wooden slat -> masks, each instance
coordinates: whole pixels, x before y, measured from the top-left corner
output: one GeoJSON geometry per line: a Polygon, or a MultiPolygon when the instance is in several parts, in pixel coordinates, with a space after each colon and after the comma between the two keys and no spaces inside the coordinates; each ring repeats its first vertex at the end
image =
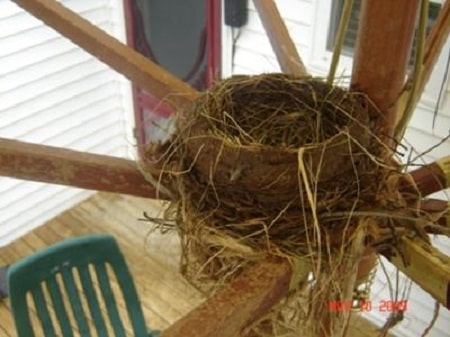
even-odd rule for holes
{"type": "Polygon", "coordinates": [[[100,29],[54,0],[12,0],[17,4],[85,50],[105,63],[126,77],[132,82],[157,98],[173,105],[179,110],[192,102],[198,94],[196,90],[137,52],[123,44],[100,29]]]}
{"type": "Polygon", "coordinates": [[[385,257],[399,269],[420,286],[438,301],[447,308],[450,309],[450,258],[439,251],[418,237],[412,238],[405,237],[400,239],[395,251],[385,254],[385,257]]]}
{"type": "Polygon", "coordinates": [[[35,144],[27,143],[0,138],[0,175],[21,179],[64,185],[86,189],[134,195],[152,198],[156,195],[154,188],[144,178],[136,166],[135,162],[115,157],[88,153],[35,144]]]}
{"type": "Polygon", "coordinates": [[[267,260],[248,270],[229,284],[226,288],[219,292],[197,308],[167,329],[162,333],[160,337],[181,337],[187,334],[198,337],[232,337],[241,336],[244,329],[259,318],[284,297],[288,291],[292,270],[287,260],[267,260]]]}
{"type": "Polygon", "coordinates": [[[281,70],[285,73],[291,74],[299,76],[303,76],[307,74],[306,68],[302,61],[292,40],[289,35],[287,28],[274,0],[253,0],[256,10],[257,8],[258,13],[279,63],[281,70]]]}
{"type": "Polygon", "coordinates": [[[366,0],[362,2],[360,21],[352,73],[351,86],[352,90],[365,92],[370,98],[386,116],[386,124],[390,129],[386,132],[392,134],[396,117],[395,103],[402,89],[405,80],[407,65],[413,39],[414,29],[420,1],[416,0],[366,0]],[[392,20],[392,13],[400,13],[392,20]],[[395,40],[395,47],[392,45],[395,40]]]}

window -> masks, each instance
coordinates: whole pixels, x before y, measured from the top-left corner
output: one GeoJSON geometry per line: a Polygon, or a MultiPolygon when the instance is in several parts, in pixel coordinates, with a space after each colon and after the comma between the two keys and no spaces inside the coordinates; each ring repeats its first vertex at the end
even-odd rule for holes
{"type": "MultiPolygon", "coordinates": [[[[352,57],[356,41],[358,25],[359,21],[359,16],[361,4],[361,0],[354,1],[352,10],[346,34],[344,40],[342,51],[342,54],[352,57]]],[[[332,1],[332,5],[330,19],[330,24],[327,39],[327,51],[333,51],[333,49],[337,35],[340,20],[342,15],[343,7],[345,0],[332,1]]]]}
{"type": "MultiPolygon", "coordinates": [[[[361,0],[354,0],[353,6],[351,15],[343,45],[342,54],[348,56],[352,56],[354,51],[356,41],[359,19],[359,14],[361,6],[361,0]]],[[[327,39],[327,50],[332,51],[334,45],[345,0],[337,0],[332,2],[330,20],[330,24],[327,39]]],[[[441,8],[441,4],[437,2],[432,2],[430,1],[427,26],[427,35],[436,19],[441,8]]],[[[416,55],[415,54],[416,39],[414,39],[412,52],[412,56],[416,55]]],[[[413,56],[411,58],[410,65],[413,65],[413,56]]]]}

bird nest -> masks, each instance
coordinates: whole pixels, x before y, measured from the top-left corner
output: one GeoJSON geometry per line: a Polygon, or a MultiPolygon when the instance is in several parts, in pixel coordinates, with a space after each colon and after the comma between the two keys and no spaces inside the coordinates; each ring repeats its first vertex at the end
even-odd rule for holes
{"type": "Polygon", "coordinates": [[[397,191],[400,182],[405,183],[400,167],[393,159],[393,153],[379,137],[384,133],[384,120],[366,96],[329,85],[318,79],[299,78],[284,74],[265,74],[256,76],[236,76],[218,83],[204,94],[179,118],[176,133],[168,143],[148,146],[144,166],[158,190],[172,197],[173,205],[166,215],[165,227],[176,228],[181,238],[183,251],[181,264],[184,275],[201,290],[210,293],[220,288],[247,268],[266,257],[275,255],[288,258],[300,270],[287,299],[253,329],[256,335],[275,335],[291,332],[298,333],[299,326],[306,326],[323,316],[324,307],[314,303],[327,303],[330,299],[342,300],[347,292],[344,285],[349,283],[349,275],[354,275],[355,266],[365,252],[383,249],[393,241],[393,222],[399,229],[396,233],[411,231],[410,224],[395,220],[416,216],[417,194],[405,195],[397,191]]]}

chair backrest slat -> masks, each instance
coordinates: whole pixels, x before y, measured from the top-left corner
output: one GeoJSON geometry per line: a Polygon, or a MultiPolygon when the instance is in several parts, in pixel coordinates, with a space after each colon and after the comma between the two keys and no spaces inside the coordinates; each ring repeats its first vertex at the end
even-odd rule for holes
{"type": "Polygon", "coordinates": [[[96,291],[95,291],[89,269],[87,265],[83,266],[79,266],[78,269],[82,286],[88,305],[90,313],[94,322],[98,337],[108,337],[108,335],[105,322],[102,315],[96,291]]]}
{"type": "Polygon", "coordinates": [[[116,275],[124,297],[128,300],[125,302],[128,315],[132,320],[131,322],[135,335],[138,336],[142,333],[142,327],[145,326],[145,322],[141,305],[136,305],[136,303],[140,303],[137,293],[134,287],[134,284],[130,284],[127,280],[131,279],[131,276],[127,266],[124,261],[123,256],[121,256],[123,263],[116,265],[116,275]]]}
{"type": "Polygon", "coordinates": [[[110,282],[105,264],[101,263],[96,265],[96,269],[97,277],[99,284],[111,323],[113,327],[116,337],[126,337],[125,330],[120,316],[117,308],[117,304],[111,288],[110,282]]]}
{"type": "MultiPolygon", "coordinates": [[[[16,325],[18,337],[19,336],[35,337],[35,335],[31,319],[31,314],[30,310],[21,310],[21,308],[28,308],[27,296],[25,294],[22,296],[16,296],[14,303],[14,308],[12,305],[12,310],[14,313],[14,309],[20,316],[20,325],[16,325]]],[[[10,294],[11,297],[11,291],[10,294]]]]}
{"type": "Polygon", "coordinates": [[[39,285],[32,290],[32,294],[35,305],[36,311],[42,327],[43,331],[45,331],[47,337],[56,337],[55,329],[51,318],[41,286],[39,285]]]}
{"type": "Polygon", "coordinates": [[[65,288],[68,295],[69,296],[72,309],[79,331],[80,335],[84,337],[91,337],[91,335],[85,313],[83,309],[81,301],[75,281],[73,273],[71,269],[65,268],[62,272],[63,279],[65,288]]]}
{"type": "Polygon", "coordinates": [[[67,310],[64,304],[63,296],[59,286],[56,277],[56,273],[53,277],[49,277],[46,282],[47,288],[49,292],[52,301],[55,314],[59,322],[59,325],[63,336],[69,337],[73,337],[73,331],[70,322],[67,310]]]}
{"type": "Polygon", "coordinates": [[[125,323],[130,323],[135,337],[148,335],[141,306],[130,271],[117,243],[111,235],[103,234],[95,234],[82,237],[69,239],[44,249],[12,265],[8,270],[8,285],[10,292],[11,309],[19,337],[35,337],[29,314],[30,308],[27,302],[27,294],[31,292],[45,337],[56,337],[57,333],[65,337],[74,337],[72,327],[78,326],[79,334],[84,337],[109,337],[110,333],[116,337],[125,337],[125,323]],[[122,311],[118,309],[117,294],[125,303],[128,320],[122,321],[121,317],[122,311]],[[52,309],[48,308],[46,301],[51,302],[52,309]],[[43,293],[48,290],[49,296],[43,293]]]}

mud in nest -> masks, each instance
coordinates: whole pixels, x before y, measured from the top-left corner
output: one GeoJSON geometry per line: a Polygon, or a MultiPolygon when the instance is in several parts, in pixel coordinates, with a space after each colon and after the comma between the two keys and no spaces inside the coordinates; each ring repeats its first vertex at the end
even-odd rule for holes
{"type": "Polygon", "coordinates": [[[186,147],[186,154],[194,164],[197,171],[218,189],[249,194],[258,201],[271,205],[277,200],[280,205],[291,200],[299,193],[291,188],[298,182],[298,148],[304,148],[303,159],[307,169],[318,174],[317,180],[326,181],[333,179],[337,172],[348,170],[352,167],[351,159],[359,160],[353,152],[366,145],[368,117],[367,108],[362,107],[359,97],[350,95],[341,89],[329,86],[318,80],[303,80],[280,74],[271,74],[252,77],[238,76],[220,83],[198,100],[188,115],[189,120],[183,128],[180,136],[186,147]]]}
{"type": "Polygon", "coordinates": [[[406,182],[400,167],[393,159],[393,152],[379,138],[384,132],[384,120],[370,101],[363,95],[328,85],[319,79],[295,77],[283,74],[265,74],[256,76],[236,76],[218,83],[209,91],[201,95],[195,103],[178,121],[177,132],[168,143],[148,146],[144,168],[150,179],[161,192],[171,196],[173,205],[166,215],[166,227],[174,222],[183,244],[182,272],[197,287],[208,293],[215,291],[234,278],[244,269],[266,257],[274,255],[286,257],[301,269],[302,281],[295,285],[287,299],[254,329],[257,336],[268,336],[289,333],[297,334],[301,326],[307,326],[311,335],[314,323],[327,309],[317,303],[349,298],[344,284],[356,284],[349,278],[363,253],[362,247],[375,251],[386,248],[394,239],[392,227],[397,227],[396,233],[408,233],[416,228],[410,222],[396,219],[418,218],[418,195],[398,193],[398,185],[406,182]]]}

